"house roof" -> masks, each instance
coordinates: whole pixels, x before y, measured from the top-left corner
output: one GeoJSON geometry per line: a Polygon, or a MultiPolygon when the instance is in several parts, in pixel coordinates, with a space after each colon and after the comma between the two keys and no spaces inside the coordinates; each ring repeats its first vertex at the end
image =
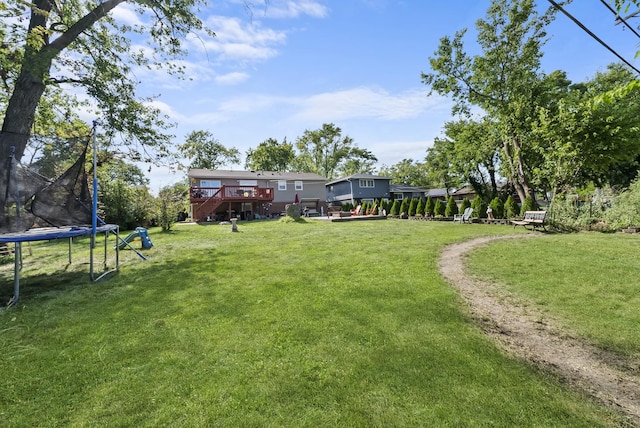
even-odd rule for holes
{"type": "Polygon", "coordinates": [[[218,178],[222,179],[265,180],[291,180],[314,181],[320,181],[325,182],[326,178],[318,174],[312,173],[284,172],[260,171],[243,171],[221,170],[197,169],[190,169],[188,173],[189,178],[204,179],[218,178]]]}
{"type": "Polygon", "coordinates": [[[390,187],[389,191],[391,192],[400,193],[426,193],[428,189],[401,184],[391,184],[390,187]]]}
{"type": "Polygon", "coordinates": [[[391,178],[389,177],[379,176],[371,174],[355,174],[348,176],[339,178],[328,183],[326,184],[329,185],[341,182],[348,181],[355,179],[362,179],[385,180],[391,180],[391,178]]]}
{"type": "MultiPolygon", "coordinates": [[[[427,196],[436,197],[446,197],[447,195],[447,189],[441,188],[437,188],[439,189],[428,189],[426,192],[427,196]]],[[[453,193],[450,189],[449,194],[453,193]]]]}

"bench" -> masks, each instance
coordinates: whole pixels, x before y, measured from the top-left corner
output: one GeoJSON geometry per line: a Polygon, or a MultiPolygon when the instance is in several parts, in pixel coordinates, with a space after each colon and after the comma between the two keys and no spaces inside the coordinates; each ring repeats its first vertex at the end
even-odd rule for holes
{"type": "Polygon", "coordinates": [[[546,231],[545,224],[546,217],[547,211],[525,211],[523,218],[520,220],[511,220],[511,223],[514,224],[514,228],[519,225],[524,227],[526,229],[530,226],[534,230],[538,227],[540,227],[546,231]]]}

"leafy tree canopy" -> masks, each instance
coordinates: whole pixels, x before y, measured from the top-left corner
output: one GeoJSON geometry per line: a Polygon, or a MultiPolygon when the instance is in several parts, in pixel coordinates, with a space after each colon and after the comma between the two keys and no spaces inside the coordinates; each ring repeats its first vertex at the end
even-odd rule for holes
{"type": "Polygon", "coordinates": [[[240,159],[239,157],[240,153],[237,148],[227,148],[216,139],[211,132],[201,130],[192,132],[187,135],[185,143],[181,144],[178,149],[183,156],[188,159],[189,164],[185,166],[183,164],[182,168],[193,168],[210,169],[214,170],[226,165],[239,163],[240,159]]]}
{"type": "Polygon", "coordinates": [[[262,142],[254,149],[249,149],[246,154],[245,168],[252,170],[285,172],[290,171],[291,165],[295,157],[295,152],[292,144],[287,142],[286,136],[281,144],[276,139],[270,138],[262,142]]]}

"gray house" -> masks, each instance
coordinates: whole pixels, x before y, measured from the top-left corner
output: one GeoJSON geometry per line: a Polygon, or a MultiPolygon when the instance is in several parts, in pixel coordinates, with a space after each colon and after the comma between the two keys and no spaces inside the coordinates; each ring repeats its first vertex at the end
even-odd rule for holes
{"type": "Polygon", "coordinates": [[[391,184],[389,189],[392,200],[396,200],[401,201],[404,199],[413,199],[417,198],[420,199],[425,200],[427,191],[427,189],[406,185],[391,184]]]}
{"type": "Polygon", "coordinates": [[[389,199],[390,195],[389,191],[391,178],[378,176],[370,174],[355,174],[350,176],[337,179],[326,184],[326,188],[327,202],[333,205],[349,203],[355,205],[364,201],[371,203],[378,199],[389,199]]]}

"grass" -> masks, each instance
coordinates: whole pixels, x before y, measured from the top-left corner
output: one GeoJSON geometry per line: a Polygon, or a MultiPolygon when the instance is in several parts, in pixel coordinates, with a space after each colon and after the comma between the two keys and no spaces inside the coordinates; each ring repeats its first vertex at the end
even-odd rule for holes
{"type": "Polygon", "coordinates": [[[505,289],[525,299],[559,320],[568,329],[601,348],[611,350],[623,356],[640,361],[640,314],[638,310],[640,303],[640,263],[637,258],[638,236],[626,234],[609,235],[598,233],[582,233],[567,235],[554,235],[539,239],[510,242],[495,242],[473,252],[469,258],[469,267],[476,275],[499,281],[505,289]]]}
{"type": "MultiPolygon", "coordinates": [[[[87,266],[72,265],[65,269],[66,243],[33,245],[33,255],[25,257],[20,304],[0,314],[0,416],[4,426],[298,426],[572,426],[617,426],[621,420],[533,367],[500,353],[470,320],[458,295],[437,274],[437,258],[444,244],[484,235],[514,233],[509,227],[390,220],[348,223],[307,222],[283,223],[277,221],[240,223],[240,233],[230,233],[230,226],[178,226],[170,233],[150,232],[155,248],[143,251],[150,259],[144,262],[130,251],[122,251],[121,273],[97,284],[88,283],[87,266]]],[[[0,270],[3,288],[11,281],[11,264],[0,270]]]]}

